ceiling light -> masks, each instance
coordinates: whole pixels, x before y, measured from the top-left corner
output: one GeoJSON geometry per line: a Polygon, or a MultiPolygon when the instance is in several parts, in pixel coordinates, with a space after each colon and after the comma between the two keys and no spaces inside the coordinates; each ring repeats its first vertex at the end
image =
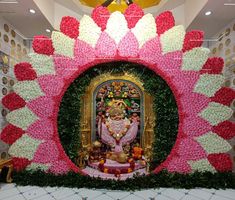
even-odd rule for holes
{"type": "Polygon", "coordinates": [[[224,6],[235,6],[235,3],[224,3],[224,6]]]}
{"type": "Polygon", "coordinates": [[[19,2],[15,0],[14,0],[0,0],[0,3],[8,4],[12,4],[10,3],[15,4],[19,2]]]}
{"type": "Polygon", "coordinates": [[[46,32],[50,33],[52,31],[50,29],[46,29],[46,32]]]}
{"type": "Polygon", "coordinates": [[[208,16],[212,14],[212,12],[210,11],[208,11],[204,13],[206,14],[204,15],[208,16]]]}
{"type": "Polygon", "coordinates": [[[30,9],[29,12],[33,14],[37,13],[36,12],[34,9],[30,9]]]}

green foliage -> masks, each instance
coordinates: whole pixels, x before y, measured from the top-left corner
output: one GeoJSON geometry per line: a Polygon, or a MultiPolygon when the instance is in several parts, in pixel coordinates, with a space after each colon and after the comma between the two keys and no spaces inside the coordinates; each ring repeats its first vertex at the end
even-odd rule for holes
{"type": "Polygon", "coordinates": [[[153,161],[151,164],[151,168],[153,169],[162,162],[164,161],[169,154],[175,142],[177,134],[178,124],[178,115],[177,106],[172,92],[166,82],[154,72],[139,64],[123,62],[112,62],[110,63],[100,64],[90,69],[78,77],[70,86],[63,97],[60,108],[58,119],[58,128],[61,142],[67,155],[74,161],[77,156],[77,154],[80,144],[80,139],[79,134],[81,111],[80,113],[81,98],[84,93],[86,88],[90,83],[92,79],[104,73],[121,74],[119,73],[127,72],[136,76],[143,82],[144,89],[154,97],[154,103],[153,107],[156,114],[155,139],[153,147],[153,161]]]}
{"type": "Polygon", "coordinates": [[[208,188],[235,188],[235,174],[231,173],[216,173],[214,174],[209,172],[203,173],[196,172],[192,174],[174,174],[163,171],[157,174],[151,174],[147,176],[137,176],[128,179],[124,181],[120,180],[105,180],[98,178],[94,178],[87,176],[80,175],[72,172],[65,175],[60,175],[46,174],[45,172],[37,171],[38,172],[21,171],[13,174],[14,183],[15,182],[19,185],[35,185],[44,187],[49,186],[53,187],[54,186],[84,188],[90,188],[118,190],[135,190],[151,188],[167,187],[180,188],[184,188],[188,189],[197,187],[208,188]]]}

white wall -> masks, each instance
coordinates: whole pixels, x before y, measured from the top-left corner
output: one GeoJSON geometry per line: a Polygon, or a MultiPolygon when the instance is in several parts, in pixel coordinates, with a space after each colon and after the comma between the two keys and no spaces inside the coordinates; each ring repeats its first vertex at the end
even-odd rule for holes
{"type": "MultiPolygon", "coordinates": [[[[14,67],[14,65],[18,62],[24,61],[28,59],[28,57],[22,52],[26,51],[28,54],[29,48],[29,46],[26,42],[26,46],[24,45],[23,38],[19,35],[17,33],[18,32],[15,28],[11,26],[11,24],[2,18],[0,18],[0,51],[0,102],[1,102],[1,99],[5,96],[2,91],[4,90],[7,91],[7,94],[12,91],[12,87],[10,83],[16,82],[13,71],[14,67]],[[4,25],[6,25],[10,28],[8,32],[4,29],[4,25]],[[16,32],[16,36],[14,37],[11,32],[13,30],[16,32]],[[8,68],[7,72],[2,70],[8,68]],[[12,45],[14,40],[15,46],[15,47],[12,45]],[[2,80],[7,80],[7,83],[3,83],[5,82],[2,80]],[[8,38],[8,42],[4,40],[8,38]],[[3,59],[4,57],[4,61],[3,63],[3,59]]],[[[2,116],[4,112],[8,113],[9,111],[5,108],[3,107],[1,103],[0,103],[0,132],[5,127],[7,123],[6,122],[5,116],[2,116]]],[[[7,152],[8,146],[0,140],[0,159],[3,152],[7,152]]]]}

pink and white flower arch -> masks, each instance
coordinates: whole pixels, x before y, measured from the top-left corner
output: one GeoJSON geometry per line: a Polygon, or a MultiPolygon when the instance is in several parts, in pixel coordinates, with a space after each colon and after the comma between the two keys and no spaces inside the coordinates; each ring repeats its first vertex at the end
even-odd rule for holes
{"type": "Polygon", "coordinates": [[[43,36],[35,36],[33,43],[34,53],[30,55],[31,63],[20,63],[15,66],[15,75],[18,80],[14,87],[14,92],[3,98],[2,103],[10,112],[7,116],[8,125],[4,128],[1,134],[1,139],[11,145],[9,151],[13,159],[15,168],[19,170],[24,169],[39,169],[57,174],[65,173],[69,171],[82,172],[66,155],[60,143],[57,127],[57,117],[61,100],[66,90],[74,79],[82,73],[96,64],[120,60],[139,63],[144,65],[158,74],[168,83],[174,93],[177,103],[179,115],[179,129],[176,143],[166,161],[156,168],[154,172],[166,169],[171,172],[190,173],[196,171],[230,171],[232,167],[232,162],[227,152],[232,148],[227,141],[235,136],[235,124],[229,121],[233,111],[228,107],[235,98],[235,91],[223,86],[224,78],[221,74],[223,67],[223,60],[219,58],[209,58],[209,50],[202,47],[203,33],[198,31],[185,32],[184,27],[180,25],[176,26],[171,12],[167,11],[154,18],[151,14],[144,15],[144,11],[135,4],[131,4],[124,14],[117,12],[110,14],[106,8],[98,7],[93,10],[92,17],[85,15],[80,22],[71,17],[63,17],[61,24],[61,32],[54,31],[51,38],[43,36]]]}

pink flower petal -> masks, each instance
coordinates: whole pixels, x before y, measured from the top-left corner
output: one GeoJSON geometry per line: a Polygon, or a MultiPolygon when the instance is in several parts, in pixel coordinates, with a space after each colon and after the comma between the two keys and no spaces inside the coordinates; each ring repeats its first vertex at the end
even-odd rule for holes
{"type": "Polygon", "coordinates": [[[159,36],[160,35],[163,34],[163,33],[171,28],[175,25],[175,21],[173,16],[172,13],[173,12],[167,11],[160,14],[160,15],[156,17],[157,32],[159,36]]]}
{"type": "Polygon", "coordinates": [[[141,59],[148,63],[155,64],[159,62],[162,58],[161,51],[161,46],[160,42],[159,37],[154,37],[156,38],[149,40],[151,41],[146,42],[140,50],[139,52],[140,58],[141,59]]]}
{"type": "Polygon", "coordinates": [[[26,132],[27,132],[28,135],[34,138],[42,140],[47,140],[52,138],[53,136],[54,129],[53,128],[52,122],[48,119],[41,119],[39,120],[38,120],[29,127],[26,132]]]}
{"type": "Polygon", "coordinates": [[[57,146],[53,140],[49,140],[39,145],[39,146],[34,156],[33,161],[33,162],[40,163],[52,163],[57,160],[59,156],[59,152],[57,148],[57,146]]]}
{"type": "Polygon", "coordinates": [[[142,8],[136,4],[134,3],[130,5],[129,5],[127,9],[125,11],[124,15],[126,19],[128,24],[128,28],[130,28],[130,29],[135,27],[136,23],[144,16],[144,12],[142,8]]]}
{"type": "Polygon", "coordinates": [[[210,101],[210,99],[204,95],[196,93],[190,93],[186,94],[183,94],[181,97],[181,103],[183,107],[184,112],[188,115],[196,115],[198,113],[207,106],[210,101]]]}
{"type": "Polygon", "coordinates": [[[223,58],[219,57],[211,57],[213,58],[208,58],[208,59],[201,70],[200,71],[201,74],[207,73],[210,74],[220,74],[222,71],[224,66],[224,62],[223,58]]]}
{"type": "Polygon", "coordinates": [[[212,127],[208,122],[197,116],[188,116],[190,117],[186,117],[183,122],[182,128],[185,134],[186,134],[192,137],[200,136],[206,133],[207,133],[212,130],[212,127]]]}
{"type": "Polygon", "coordinates": [[[176,157],[174,158],[168,163],[167,168],[168,171],[171,172],[185,173],[189,173],[191,172],[191,168],[190,166],[184,158],[180,158],[176,157]]]}
{"type": "Polygon", "coordinates": [[[103,32],[106,28],[107,22],[110,16],[110,13],[108,9],[106,8],[108,7],[99,6],[97,7],[94,9],[93,9],[92,13],[92,17],[96,24],[100,27],[101,27],[101,28],[103,32]]]}
{"type": "Polygon", "coordinates": [[[183,52],[188,51],[196,47],[201,47],[203,42],[204,34],[204,32],[195,30],[189,32],[187,32],[185,36],[183,48],[183,52]]]}
{"type": "Polygon", "coordinates": [[[132,32],[130,32],[132,31],[128,32],[120,42],[118,47],[119,55],[123,57],[137,57],[139,49],[138,45],[139,47],[138,41],[132,32]]]}
{"type": "Polygon", "coordinates": [[[96,56],[101,58],[105,57],[104,58],[114,57],[116,55],[117,49],[115,41],[105,32],[102,32],[101,36],[100,37],[97,42],[96,47],[96,56]]]}
{"type": "Polygon", "coordinates": [[[56,174],[64,174],[68,172],[70,170],[68,166],[65,161],[61,160],[59,160],[57,161],[52,163],[52,165],[49,169],[49,172],[56,174]]]}
{"type": "Polygon", "coordinates": [[[57,76],[51,75],[44,75],[46,76],[42,76],[38,78],[39,83],[43,91],[47,95],[51,97],[51,96],[55,96],[59,95],[64,85],[64,83],[63,79],[57,76]]]}
{"type": "Polygon", "coordinates": [[[54,102],[51,98],[43,96],[44,97],[40,97],[35,100],[31,101],[27,104],[27,108],[28,106],[35,114],[41,118],[46,117],[48,117],[52,115],[54,106],[54,102]]]}
{"type": "Polygon", "coordinates": [[[77,66],[82,66],[87,64],[95,60],[95,49],[90,46],[90,45],[85,42],[78,39],[77,40],[75,46],[74,52],[76,61],[77,61],[77,66]]]}
{"type": "Polygon", "coordinates": [[[182,157],[187,160],[198,160],[206,158],[207,156],[206,152],[204,150],[195,140],[191,139],[183,139],[180,143],[179,147],[178,148],[178,154],[182,157]]]}
{"type": "Polygon", "coordinates": [[[64,77],[62,78],[69,79],[78,69],[78,64],[76,60],[68,58],[69,57],[55,56],[54,57],[54,62],[57,74],[60,77],[64,77]]]}

